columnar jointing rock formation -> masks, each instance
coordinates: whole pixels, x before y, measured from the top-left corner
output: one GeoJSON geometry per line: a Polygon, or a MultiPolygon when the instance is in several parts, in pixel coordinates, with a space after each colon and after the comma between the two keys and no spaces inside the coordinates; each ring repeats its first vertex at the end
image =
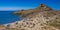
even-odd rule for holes
{"type": "MultiPolygon", "coordinates": [[[[19,14],[23,16],[24,18],[20,21],[15,22],[11,23],[6,26],[5,25],[4,28],[5,30],[60,30],[59,27],[60,29],[60,22],[59,24],[60,20],[60,16],[59,12],[54,11],[50,8],[42,4],[41,3],[40,7],[37,8],[32,10],[26,10],[19,12],[18,13],[19,14]],[[26,12],[26,13],[25,14],[25,12],[26,12]],[[24,15],[25,15],[25,16],[24,17],[24,15]]],[[[16,13],[14,13],[14,14],[18,14],[16,13]]],[[[0,29],[2,29],[3,27],[1,28],[0,29]]]]}

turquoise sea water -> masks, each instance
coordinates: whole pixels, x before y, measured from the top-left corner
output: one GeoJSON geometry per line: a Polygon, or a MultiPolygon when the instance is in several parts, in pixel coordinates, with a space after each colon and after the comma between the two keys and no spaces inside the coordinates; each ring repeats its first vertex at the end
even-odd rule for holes
{"type": "Polygon", "coordinates": [[[15,11],[0,11],[0,24],[4,24],[13,22],[17,21],[21,19],[19,16],[13,14],[11,13],[15,11]]]}

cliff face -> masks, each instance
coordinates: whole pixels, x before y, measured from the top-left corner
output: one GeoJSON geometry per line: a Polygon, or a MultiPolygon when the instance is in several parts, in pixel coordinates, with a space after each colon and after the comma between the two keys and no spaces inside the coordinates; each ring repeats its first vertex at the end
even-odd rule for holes
{"type": "MultiPolygon", "coordinates": [[[[28,10],[28,11],[27,10],[26,11],[25,10],[23,12],[22,11],[18,13],[18,14],[22,12],[23,13],[23,15],[27,15],[26,17],[24,17],[24,19],[21,20],[21,21],[16,21],[16,22],[14,22],[2,27],[6,27],[4,28],[5,30],[60,30],[60,13],[59,12],[54,11],[53,10],[49,8],[48,9],[46,8],[47,6],[43,6],[43,4],[42,3],[40,7],[33,10],[28,10]],[[27,13],[28,11],[31,11],[29,13],[27,13]],[[26,14],[24,13],[23,12],[26,12],[26,14]],[[41,9],[38,9],[41,8],[41,9]],[[33,12],[33,13],[32,13],[33,12]],[[28,15],[27,14],[28,14],[28,15]]],[[[3,28],[0,28],[0,29],[3,29],[3,28]]],[[[22,14],[21,14],[22,15],[22,14]]]]}

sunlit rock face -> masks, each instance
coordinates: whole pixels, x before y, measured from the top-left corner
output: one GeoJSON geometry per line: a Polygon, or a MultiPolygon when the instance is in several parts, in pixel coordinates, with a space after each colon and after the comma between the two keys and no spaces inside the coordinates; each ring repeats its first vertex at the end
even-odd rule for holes
{"type": "MultiPolygon", "coordinates": [[[[25,16],[21,21],[17,21],[9,24],[2,27],[1,28],[5,27],[4,30],[60,30],[60,16],[59,12],[54,11],[50,8],[42,4],[37,8],[32,10],[25,10],[18,13],[19,15],[21,12],[22,17],[24,14],[25,16]]],[[[2,28],[2,30],[3,30],[3,29],[2,28]]]]}
{"type": "Polygon", "coordinates": [[[51,8],[43,4],[40,5],[35,9],[42,10],[48,11],[53,10],[51,8]]]}

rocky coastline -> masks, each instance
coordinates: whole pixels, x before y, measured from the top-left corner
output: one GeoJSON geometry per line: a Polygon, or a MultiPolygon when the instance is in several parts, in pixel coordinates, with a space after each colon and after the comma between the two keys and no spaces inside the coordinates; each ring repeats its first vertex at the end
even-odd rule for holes
{"type": "MultiPolygon", "coordinates": [[[[38,8],[31,10],[26,10],[18,12],[19,15],[22,15],[23,19],[21,21],[17,21],[9,24],[0,25],[0,30],[60,30],[60,22],[59,24],[60,20],[60,13],[53,10],[47,6],[46,6],[43,4],[41,4],[38,8]],[[24,17],[24,15],[25,15],[25,16],[24,17]]],[[[17,12],[14,12],[14,14],[17,14],[17,12]]]]}

